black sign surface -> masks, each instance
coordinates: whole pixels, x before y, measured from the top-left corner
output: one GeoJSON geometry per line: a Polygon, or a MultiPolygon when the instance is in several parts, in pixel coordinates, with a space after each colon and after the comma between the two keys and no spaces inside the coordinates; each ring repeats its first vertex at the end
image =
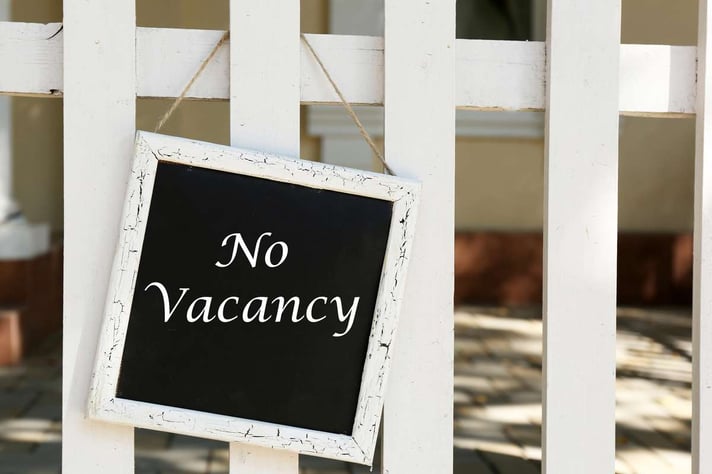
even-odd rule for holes
{"type": "Polygon", "coordinates": [[[342,434],[351,434],[393,210],[393,202],[184,165],[159,162],[128,324],[116,394],[120,398],[342,434]]]}

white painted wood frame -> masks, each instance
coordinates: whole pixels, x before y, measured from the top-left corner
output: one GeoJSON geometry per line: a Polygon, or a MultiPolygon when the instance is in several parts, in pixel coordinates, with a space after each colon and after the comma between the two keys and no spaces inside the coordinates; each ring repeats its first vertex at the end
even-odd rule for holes
{"type": "MultiPolygon", "coordinates": [[[[545,103],[545,44],[540,42],[456,40],[456,107],[486,110],[543,110],[545,103]]],[[[675,116],[695,113],[696,47],[687,46],[650,45],[620,45],[620,110],[624,115],[675,116]]],[[[21,95],[57,96],[62,94],[62,36],[56,34],[61,24],[0,23],[0,65],[13,64],[0,75],[0,92],[21,95]]],[[[139,97],[176,97],[221,36],[222,31],[179,29],[137,28],[137,87],[139,97]]],[[[375,37],[332,35],[306,35],[351,104],[383,105],[383,39],[375,37]]],[[[189,91],[188,98],[226,101],[229,97],[229,45],[225,45],[189,91]]],[[[301,47],[301,103],[339,104],[338,98],[309,52],[301,47]]]]}
{"type": "MultiPolygon", "coordinates": [[[[134,471],[133,428],[89,421],[85,415],[93,362],[91,356],[96,350],[113,254],[118,237],[119,224],[135,131],[136,76],[135,71],[135,2],[87,2],[83,0],[64,0],[64,28],[53,40],[64,44],[64,156],[64,298],[62,417],[62,473],[78,473],[126,474],[134,471]]],[[[29,76],[24,79],[29,84],[42,79],[29,76]]],[[[49,31],[57,32],[56,26],[49,31]]]]}
{"type": "MultiPolygon", "coordinates": [[[[229,0],[231,44],[228,66],[229,76],[230,126],[231,145],[283,154],[298,157],[300,146],[300,61],[299,52],[300,0],[229,0]]],[[[298,474],[298,456],[295,452],[277,451],[231,443],[229,451],[229,473],[234,474],[298,474]]]]}
{"type": "Polygon", "coordinates": [[[712,453],[709,448],[712,444],[712,149],[712,66],[712,4],[707,0],[699,0],[697,112],[696,124],[695,190],[694,245],[693,298],[693,379],[692,396],[693,400],[692,431],[692,462],[694,474],[704,474],[712,471],[712,453]]]}
{"type": "Polygon", "coordinates": [[[383,433],[383,472],[388,474],[449,473],[453,471],[453,329],[454,175],[455,145],[455,0],[433,2],[428,0],[385,0],[385,41],[384,122],[385,158],[397,175],[422,180],[421,207],[399,332],[394,351],[394,362],[386,399],[383,433]]]}
{"type": "MultiPolygon", "coordinates": [[[[88,407],[90,417],[105,421],[219,440],[249,443],[258,447],[287,450],[292,457],[301,453],[370,465],[374,453],[391,358],[390,349],[396,330],[412,246],[420,185],[414,181],[259,152],[143,132],[138,132],[136,140],[136,150],[123,209],[120,235],[112,270],[88,407]],[[331,433],[120,398],[116,395],[136,283],[153,192],[153,186],[159,161],[215,170],[297,185],[372,198],[392,202],[392,217],[364,366],[352,434],[348,435],[331,433]]],[[[283,452],[267,452],[274,459],[288,458],[283,452]]],[[[242,451],[255,449],[237,445],[242,451]]]]}
{"type": "Polygon", "coordinates": [[[550,0],[547,31],[548,65],[546,125],[544,267],[543,471],[547,474],[595,474],[615,472],[616,277],[618,142],[618,98],[621,0],[550,0]]]}

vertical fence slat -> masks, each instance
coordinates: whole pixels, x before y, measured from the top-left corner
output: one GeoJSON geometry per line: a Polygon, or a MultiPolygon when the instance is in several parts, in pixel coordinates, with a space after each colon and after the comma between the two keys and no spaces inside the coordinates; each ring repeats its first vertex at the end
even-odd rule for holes
{"type": "Polygon", "coordinates": [[[229,466],[231,474],[298,474],[298,455],[294,453],[236,443],[230,443],[229,466]]]}
{"type": "Polygon", "coordinates": [[[118,235],[119,220],[132,154],[135,129],[135,2],[88,2],[84,0],[64,0],[64,283],[62,471],[68,473],[126,474],[134,471],[133,429],[85,420],[86,402],[112,259],[118,235]]]}
{"type": "Polygon", "coordinates": [[[230,0],[231,57],[230,61],[230,95],[231,145],[294,156],[299,156],[300,122],[300,50],[299,24],[300,5],[298,0],[230,0]]]}
{"type": "MultiPolygon", "coordinates": [[[[230,115],[231,145],[295,156],[299,155],[300,123],[300,40],[299,36],[300,14],[300,4],[298,0],[230,0],[230,115]]],[[[230,443],[230,472],[237,474],[296,474],[298,470],[298,454],[230,443]]]]}
{"type": "Polygon", "coordinates": [[[454,165],[455,133],[454,78],[455,1],[385,0],[385,110],[384,121],[385,157],[396,174],[421,180],[423,186],[413,251],[403,308],[395,343],[392,370],[386,394],[383,439],[383,473],[396,474],[452,472],[453,332],[454,165]]]}
{"type": "Polygon", "coordinates": [[[618,133],[618,85],[621,0],[549,0],[547,50],[548,54],[546,160],[544,331],[544,407],[543,422],[544,472],[548,474],[593,473],[613,472],[615,460],[615,377],[618,133]]]}
{"type": "Polygon", "coordinates": [[[697,93],[695,180],[694,257],[693,308],[693,405],[692,438],[693,473],[700,474],[712,471],[712,453],[709,448],[712,444],[712,173],[710,152],[707,151],[707,144],[712,142],[712,120],[706,112],[712,111],[712,71],[708,68],[712,63],[712,46],[709,29],[712,18],[712,4],[707,0],[700,0],[699,5],[697,93]]]}

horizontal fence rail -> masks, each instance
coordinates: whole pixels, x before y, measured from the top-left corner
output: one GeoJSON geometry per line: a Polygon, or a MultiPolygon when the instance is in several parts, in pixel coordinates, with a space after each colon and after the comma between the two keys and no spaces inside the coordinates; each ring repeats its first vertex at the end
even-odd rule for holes
{"type": "MultiPolygon", "coordinates": [[[[490,110],[543,110],[545,103],[545,44],[540,42],[456,40],[456,86],[455,99],[457,107],[490,110]]],[[[696,105],[696,48],[691,46],[646,45],[621,45],[619,108],[624,115],[673,115],[694,113],[696,105]]],[[[27,95],[61,95],[63,90],[62,71],[63,50],[61,24],[36,24],[0,21],[0,93],[27,95]]],[[[137,95],[141,97],[176,97],[223,34],[215,30],[137,28],[137,95]]],[[[352,104],[383,105],[383,39],[379,37],[332,35],[306,35],[348,100],[352,104]]],[[[225,100],[229,99],[229,45],[225,44],[187,94],[192,99],[225,100]]],[[[301,103],[338,104],[339,100],[317,64],[301,44],[301,103]]]]}

